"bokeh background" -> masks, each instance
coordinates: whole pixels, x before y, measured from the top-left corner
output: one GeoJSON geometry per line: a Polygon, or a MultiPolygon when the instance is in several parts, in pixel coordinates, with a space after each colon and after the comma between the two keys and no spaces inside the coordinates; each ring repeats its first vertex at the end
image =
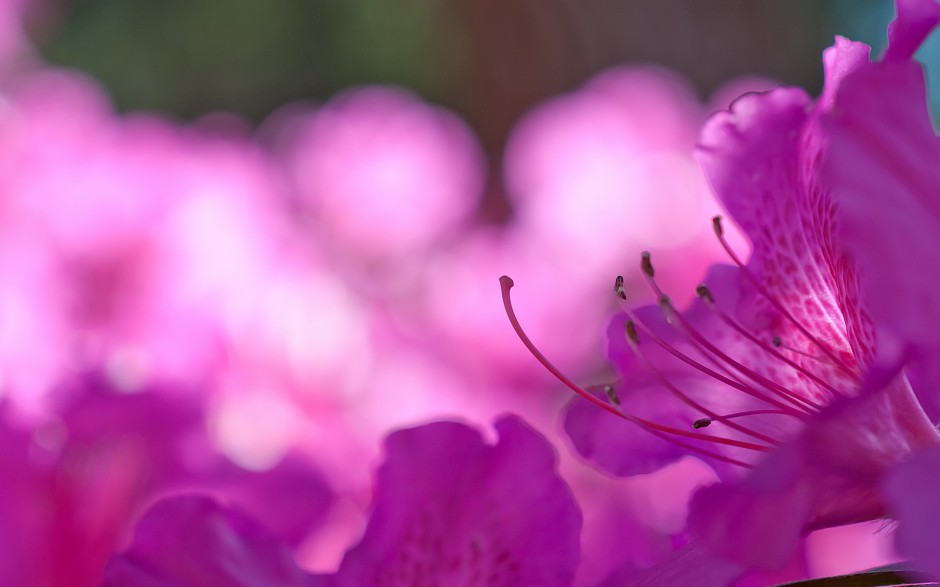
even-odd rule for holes
{"type": "MultiPolygon", "coordinates": [[[[32,29],[43,55],[51,62],[89,72],[107,87],[119,109],[154,110],[190,119],[215,111],[236,112],[256,124],[282,105],[298,100],[322,102],[346,88],[366,84],[398,84],[455,112],[471,125],[490,158],[490,182],[484,214],[499,220],[509,213],[501,195],[501,156],[513,127],[537,102],[574,89],[597,72],[622,64],[656,64],[678,71],[703,98],[736,77],[756,75],[817,92],[822,84],[820,54],[836,33],[869,43],[878,51],[884,44],[884,31],[894,12],[891,0],[796,0],[789,2],[756,3],[745,0],[669,0],[662,2],[618,0],[403,0],[391,3],[380,0],[272,0],[263,4],[248,1],[74,0],[70,2],[37,1],[32,29]]],[[[923,51],[936,57],[938,43],[933,40],[923,51]]]]}
{"type": "MultiPolygon", "coordinates": [[[[58,521],[25,533],[19,543],[26,561],[52,542],[74,582],[50,574],[47,584],[92,584],[111,551],[123,543],[138,513],[158,495],[196,486],[242,504],[288,535],[298,560],[311,570],[330,571],[361,532],[370,499],[370,472],[381,457],[381,439],[388,431],[440,418],[459,419],[484,428],[501,412],[519,412],[557,446],[564,474],[586,512],[579,586],[607,584],[658,561],[683,542],[684,504],[693,488],[715,476],[693,458],[659,474],[628,480],[610,480],[575,461],[558,426],[557,413],[570,394],[541,368],[513,334],[501,305],[497,277],[512,274],[517,313],[535,342],[572,377],[587,384],[606,381],[605,329],[617,306],[610,290],[614,275],[624,274],[631,301],[649,299],[636,272],[640,250],[652,250],[661,282],[676,301],[688,300],[709,264],[724,259],[710,232],[710,218],[720,211],[691,156],[700,124],[739,94],[785,84],[820,91],[821,53],[836,33],[880,47],[894,7],[889,0],[793,0],[782,2],[667,0],[0,0],[0,378],[5,432],[23,452],[9,456],[6,507],[22,511],[55,502],[58,521]],[[103,509],[87,499],[104,491],[115,506],[103,509]]],[[[867,525],[818,532],[807,539],[804,554],[775,580],[848,572],[894,561],[889,532],[867,525]]],[[[931,67],[940,62],[940,43],[934,38],[920,55],[931,67]]]]}

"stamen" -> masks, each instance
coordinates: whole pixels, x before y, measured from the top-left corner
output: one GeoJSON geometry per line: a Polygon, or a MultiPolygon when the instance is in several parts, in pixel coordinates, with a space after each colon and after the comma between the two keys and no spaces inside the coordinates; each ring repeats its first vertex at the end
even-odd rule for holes
{"type": "Polygon", "coordinates": [[[606,395],[612,404],[619,406],[621,405],[621,401],[614,387],[610,385],[606,385],[603,389],[606,395]]]}
{"type": "Polygon", "coordinates": [[[804,336],[821,350],[839,368],[844,371],[854,379],[859,379],[858,373],[845,364],[840,358],[816,337],[812,334],[797,320],[793,316],[759,281],[734,252],[724,237],[721,221],[721,216],[714,216],[713,221],[714,231],[722,247],[732,260],[739,268],[762,296],[766,298],[782,315],[797,327],[804,336]]]}
{"type": "Polygon", "coordinates": [[[680,331],[686,333],[696,344],[700,345],[720,360],[725,362],[746,377],[772,393],[805,411],[808,400],[770,379],[751,369],[725,353],[720,349],[712,344],[673,308],[671,308],[671,313],[675,318],[680,331]]]}
{"type": "Polygon", "coordinates": [[[512,307],[510,297],[510,291],[514,284],[513,280],[506,275],[500,277],[501,290],[504,307],[511,324],[517,335],[533,356],[554,376],[574,392],[609,412],[619,416],[620,412],[608,404],[604,403],[572,381],[551,363],[534,345],[522,329],[512,307]]]}
{"type": "Polygon", "coordinates": [[[646,430],[650,433],[667,442],[674,444],[691,452],[710,458],[748,469],[755,469],[754,465],[702,448],[673,437],[667,435],[654,430],[646,430]]]}
{"type": "MultiPolygon", "coordinates": [[[[692,432],[650,421],[619,409],[613,405],[602,401],[597,397],[572,381],[558,369],[535,347],[522,328],[513,310],[509,293],[515,282],[507,276],[501,276],[500,281],[503,302],[505,310],[513,328],[525,346],[542,365],[560,381],[576,393],[597,406],[619,417],[642,427],[666,440],[678,443],[671,435],[761,452],[770,450],[765,446],[738,440],[692,432]]],[[[709,453],[711,457],[743,466],[748,465],[721,455],[709,453]]],[[[684,447],[703,452],[701,450],[682,442],[684,447]]]]}
{"type": "Polygon", "coordinates": [[[711,293],[708,287],[704,284],[700,284],[700,285],[696,287],[696,293],[700,298],[709,303],[714,303],[714,298],[711,293]]]}
{"type": "MultiPolygon", "coordinates": [[[[841,395],[838,391],[825,381],[797,363],[791,360],[777,350],[782,344],[778,335],[774,337],[772,347],[760,340],[746,329],[736,320],[731,317],[715,304],[715,300],[708,287],[703,284],[697,287],[696,291],[707,307],[713,312],[724,322],[737,332],[776,358],[828,390],[835,395],[841,395]]],[[[795,396],[812,408],[819,410],[822,406],[811,400],[802,396],[795,396]]]]}
{"type": "MultiPolygon", "coordinates": [[[[629,319],[626,325],[627,330],[626,337],[637,339],[636,331],[637,325],[642,330],[644,335],[648,337],[667,352],[691,367],[720,382],[759,400],[769,404],[799,419],[811,414],[808,408],[792,401],[793,407],[765,395],[736,379],[721,374],[700,363],[677,349],[657,335],[641,321],[629,306],[623,305],[623,309],[629,319]]],[[[714,362],[712,358],[704,353],[704,349],[698,349],[704,356],[714,362]]],[[[727,370],[722,367],[722,370],[730,375],[727,370]]]]}
{"type": "MultiPolygon", "coordinates": [[[[632,321],[627,321],[626,326],[626,337],[631,349],[644,366],[661,384],[681,401],[696,410],[705,414],[714,420],[721,417],[693,399],[678,388],[658,369],[651,363],[639,347],[639,339],[635,325],[632,321]]],[[[770,437],[752,430],[736,423],[729,423],[730,427],[766,443],[779,446],[779,442],[770,437]]]]}
{"type": "Polygon", "coordinates": [[[616,296],[622,300],[626,300],[626,294],[624,284],[624,279],[622,275],[618,275],[615,280],[614,288],[614,292],[616,296]]]}
{"type": "Polygon", "coordinates": [[[775,337],[780,341],[777,346],[782,349],[802,356],[832,368],[838,368],[838,366],[825,359],[804,351],[800,350],[788,345],[783,344],[781,337],[775,337]]]}
{"type": "MultiPolygon", "coordinates": [[[[805,410],[804,406],[799,404],[806,402],[803,398],[782,386],[747,367],[731,357],[713,345],[692,326],[672,305],[668,297],[664,295],[652,277],[647,276],[646,280],[653,291],[660,296],[659,302],[670,324],[674,324],[705,356],[713,355],[719,360],[731,366],[737,371],[774,394],[805,410]]],[[[648,252],[644,257],[648,256],[648,252]]]]}
{"type": "Polygon", "coordinates": [[[651,278],[655,276],[654,269],[651,262],[651,255],[649,251],[643,251],[641,255],[641,268],[644,274],[651,278]]]}
{"type": "Polygon", "coordinates": [[[777,410],[751,410],[715,417],[709,417],[696,420],[692,423],[693,428],[698,429],[705,427],[707,427],[716,421],[720,422],[729,420],[735,418],[757,415],[765,415],[769,414],[784,415],[789,415],[788,413],[777,410]]]}

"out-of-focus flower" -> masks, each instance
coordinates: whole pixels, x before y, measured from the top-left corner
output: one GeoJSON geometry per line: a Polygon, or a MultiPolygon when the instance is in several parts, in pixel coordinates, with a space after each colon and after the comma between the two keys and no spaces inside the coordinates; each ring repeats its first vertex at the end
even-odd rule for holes
{"type": "Polygon", "coordinates": [[[439,422],[391,434],[386,441],[386,458],[377,475],[371,518],[361,541],[348,551],[336,575],[315,578],[300,571],[290,558],[290,551],[238,512],[224,509],[205,498],[188,496],[169,499],[157,504],[141,521],[129,550],[113,558],[108,568],[105,585],[144,585],[160,576],[174,585],[266,585],[275,583],[287,585],[327,584],[337,586],[442,584],[549,587],[571,585],[578,560],[578,534],[582,517],[567,487],[557,474],[552,449],[540,436],[514,416],[497,421],[498,444],[488,447],[478,431],[462,424],[439,422]],[[190,537],[181,543],[178,536],[190,537]]]}
{"type": "Polygon", "coordinates": [[[646,249],[669,258],[681,258],[684,270],[664,276],[666,285],[689,292],[706,267],[720,257],[720,250],[702,219],[711,217],[720,209],[690,153],[705,112],[685,80],[666,69],[621,66],[600,73],[575,92],[545,102],[526,115],[515,128],[506,149],[506,188],[513,201],[518,228],[544,255],[550,253],[556,273],[568,275],[568,289],[597,298],[598,291],[609,286],[602,276],[612,274],[625,261],[646,249]]]}
{"type": "Polygon", "coordinates": [[[205,429],[205,413],[191,394],[173,394],[153,388],[131,395],[118,392],[101,376],[87,376],[58,392],[58,408],[36,423],[23,422],[4,406],[0,430],[5,440],[2,451],[3,469],[0,540],[4,547],[0,559],[0,579],[4,584],[77,587],[97,585],[108,557],[126,535],[134,518],[154,499],[168,492],[197,490],[234,503],[256,515],[264,516],[280,538],[292,545],[299,544],[324,516],[332,497],[320,474],[302,459],[290,457],[262,474],[236,467],[215,450],[205,429]]]}
{"type": "Polygon", "coordinates": [[[24,15],[30,0],[6,0],[0,4],[0,74],[5,73],[10,61],[21,55],[28,45],[23,24],[24,15]]]}
{"type": "Polygon", "coordinates": [[[321,109],[298,123],[300,127],[294,130],[285,158],[311,229],[342,246],[333,252],[346,256],[345,261],[354,265],[398,258],[405,254],[415,254],[469,220],[480,200],[484,176],[482,155],[474,137],[464,123],[451,113],[428,105],[402,89],[371,87],[350,90],[336,97],[321,109]]]}
{"type": "Polygon", "coordinates": [[[921,222],[915,245],[935,250],[936,216],[916,211],[932,209],[936,193],[937,145],[924,104],[922,72],[909,58],[940,17],[940,6],[933,1],[901,0],[890,34],[891,45],[882,63],[868,63],[868,47],[842,39],[825,53],[826,87],[817,103],[797,88],[741,97],[728,112],[715,116],[704,129],[698,155],[714,189],[753,245],[749,263],[741,263],[716,220],[716,233],[737,267],[715,267],[698,291],[700,298],[687,313],[680,313],[661,289],[648,256],[643,258],[642,271],[660,303],[628,312],[611,325],[611,354],[625,381],[595,394],[579,390],[588,401],[578,399],[567,414],[567,429],[580,453],[617,475],[651,471],[691,451],[711,461],[728,482],[702,488],[692,500],[689,527],[709,552],[748,566],[780,566],[789,559],[800,535],[812,529],[884,517],[888,512],[878,486],[890,469],[919,448],[940,443],[940,438],[899,369],[906,359],[929,351],[914,300],[926,300],[930,312],[936,297],[925,297],[922,267],[909,261],[909,240],[883,251],[875,239],[860,247],[863,232],[874,223],[894,234],[911,213],[921,222]],[[897,198],[907,206],[887,223],[879,210],[891,207],[897,198]],[[644,438],[636,428],[623,427],[599,407],[652,433],[644,438]],[[899,286],[912,302],[900,305],[891,296],[899,286]],[[848,182],[861,162],[868,169],[848,182]],[[883,200],[865,197],[876,190],[883,200]]]}
{"type": "Polygon", "coordinates": [[[136,527],[134,540],[127,552],[113,558],[106,569],[103,587],[159,586],[168,587],[210,587],[221,585],[236,587],[259,587],[270,585],[289,587],[313,587],[317,578],[301,570],[293,560],[289,547],[240,510],[222,506],[207,496],[186,494],[167,498],[156,503],[142,518],[136,527]]]}
{"type": "Polygon", "coordinates": [[[650,67],[618,67],[603,71],[575,91],[540,103],[517,123],[507,143],[504,165],[506,191],[513,209],[511,217],[503,225],[472,227],[434,251],[421,274],[422,284],[411,312],[426,316],[426,328],[447,341],[442,350],[452,349],[457,361],[474,374],[485,373],[495,379],[520,384],[538,379],[536,367],[510,337],[493,335],[505,326],[500,309],[478,302],[485,297],[485,284],[501,272],[514,275],[528,286],[518,292],[520,309],[534,336],[564,369],[587,374],[598,371],[593,358],[603,351],[595,333],[606,323],[616,304],[605,295],[609,289],[608,276],[643,248],[651,248],[669,265],[681,266],[681,270],[663,272],[666,284],[688,292],[709,266],[723,254],[703,221],[720,210],[691,154],[697,131],[707,112],[683,78],[665,69],[650,67]]]}
{"type": "Polygon", "coordinates": [[[224,359],[226,340],[257,297],[288,236],[278,217],[278,184],[269,160],[246,141],[221,136],[196,128],[182,128],[152,116],[115,117],[106,98],[94,84],[74,73],[43,71],[20,77],[9,92],[9,102],[0,113],[4,131],[0,141],[0,183],[4,196],[0,214],[3,236],[0,276],[4,292],[0,310],[0,365],[5,389],[21,403],[38,404],[58,379],[78,370],[103,366],[129,391],[153,381],[204,381],[224,359]],[[33,310],[23,310],[27,299],[33,310]]]}
{"type": "Polygon", "coordinates": [[[338,586],[372,584],[395,586],[423,582],[441,584],[561,586],[571,584],[579,557],[578,537],[582,519],[571,493],[555,472],[555,457],[548,443],[516,417],[508,417],[495,422],[500,442],[488,447],[477,431],[460,424],[441,422],[391,434],[386,442],[386,462],[378,472],[370,522],[362,540],[346,554],[335,579],[338,586]]]}
{"type": "Polygon", "coordinates": [[[694,239],[707,229],[700,221],[718,209],[689,153],[701,118],[700,106],[681,78],[664,70],[623,68],[603,72],[575,93],[556,98],[536,108],[519,123],[507,147],[506,166],[508,190],[515,202],[519,223],[556,252],[557,263],[574,260],[586,274],[595,275],[598,268],[609,270],[632,250],[638,253],[645,242],[660,248],[676,247],[694,239]]]}

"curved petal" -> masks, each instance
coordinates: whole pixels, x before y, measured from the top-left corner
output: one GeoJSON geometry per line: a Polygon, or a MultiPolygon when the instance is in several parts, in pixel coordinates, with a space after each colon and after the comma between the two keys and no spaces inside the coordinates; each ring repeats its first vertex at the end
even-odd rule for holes
{"type": "Polygon", "coordinates": [[[555,455],[545,440],[516,417],[504,417],[495,424],[500,437],[497,446],[488,446],[477,431],[460,423],[440,422],[393,433],[386,441],[386,460],[377,475],[372,515],[362,541],[347,553],[336,576],[337,586],[384,585],[391,587],[421,584],[505,587],[514,586],[563,586],[571,584],[579,558],[578,537],[582,518],[570,492],[555,470],[555,455]]]}
{"type": "Polygon", "coordinates": [[[830,407],[807,425],[798,437],[772,454],[741,482],[708,486],[699,491],[690,504],[689,524],[693,535],[715,554],[742,564],[770,568],[779,567],[789,559],[803,534],[814,529],[880,518],[886,511],[877,489],[880,481],[895,463],[919,447],[936,443],[936,433],[914,399],[906,380],[898,377],[889,390],[845,400],[830,407]]]}
{"type": "Polygon", "coordinates": [[[716,555],[739,564],[764,568],[779,568],[792,556],[805,522],[810,513],[810,491],[801,481],[798,463],[792,451],[777,451],[755,473],[739,484],[717,484],[702,488],[692,498],[688,523],[693,534],[716,555]]]}
{"type": "MultiPolygon", "coordinates": [[[[658,437],[639,427],[628,423],[600,409],[583,398],[577,397],[570,401],[563,413],[563,426],[576,452],[583,458],[613,476],[630,476],[654,472],[678,460],[687,454],[688,450],[658,437]]],[[[688,419],[683,425],[689,426],[688,419]]],[[[666,398],[667,403],[672,398],[666,398]]]]}
{"type": "Polygon", "coordinates": [[[143,516],[137,526],[132,544],[127,551],[112,558],[105,571],[102,587],[211,587],[222,585],[237,587],[267,587],[273,585],[288,587],[313,587],[319,584],[316,578],[299,569],[294,561],[289,548],[251,519],[237,510],[224,508],[209,497],[197,495],[181,495],[160,500],[143,516]]]}
{"type": "Polygon", "coordinates": [[[889,45],[883,58],[884,62],[910,59],[940,20],[940,4],[935,0],[897,0],[897,18],[890,24],[888,29],[889,45]]]}
{"type": "MultiPolygon", "coordinates": [[[[940,281],[934,278],[940,259],[937,236],[940,232],[940,199],[936,198],[940,177],[940,140],[934,133],[926,104],[926,92],[921,67],[911,62],[873,64],[847,77],[836,100],[834,112],[824,119],[832,147],[823,169],[833,187],[833,197],[841,210],[840,235],[865,276],[863,286],[878,336],[878,368],[885,370],[889,379],[911,355],[927,365],[940,349],[939,330],[923,326],[940,322],[940,281]]],[[[925,385],[932,390],[940,380],[936,369],[925,385]]]]}
{"type": "MultiPolygon", "coordinates": [[[[853,328],[860,322],[854,276],[843,259],[844,254],[833,239],[830,228],[836,219],[827,192],[815,181],[818,153],[823,147],[816,136],[813,120],[807,113],[811,103],[802,89],[784,88],[764,94],[744,96],[733,104],[732,111],[714,116],[705,127],[698,156],[709,179],[728,210],[752,241],[752,254],[747,268],[761,286],[745,293],[739,313],[762,318],[766,332],[797,352],[795,360],[835,385],[838,395],[817,388],[811,397],[821,404],[854,388],[854,382],[846,372],[857,368],[856,357],[863,356],[868,345],[864,329],[853,328]],[[847,369],[830,368],[829,364],[839,360],[847,369]],[[789,320],[780,308],[796,319],[789,320]]],[[[837,44],[838,53],[830,53],[828,61],[835,69],[830,79],[838,79],[856,58],[853,45],[837,44]]]]}
{"type": "Polygon", "coordinates": [[[825,77],[825,81],[823,89],[817,103],[817,109],[825,111],[831,109],[833,101],[844,77],[870,61],[870,47],[863,43],[853,41],[837,35],[834,45],[823,51],[823,58],[825,77]]]}

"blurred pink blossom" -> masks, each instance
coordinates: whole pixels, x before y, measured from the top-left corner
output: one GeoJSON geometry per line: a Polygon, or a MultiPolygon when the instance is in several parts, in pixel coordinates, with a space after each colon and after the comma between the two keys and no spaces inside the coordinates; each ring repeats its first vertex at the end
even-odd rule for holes
{"type": "Polygon", "coordinates": [[[482,156],[476,140],[463,122],[446,110],[428,105],[405,90],[388,87],[367,87],[345,91],[301,122],[301,128],[292,131],[293,142],[286,157],[289,171],[311,224],[309,228],[337,245],[345,260],[354,264],[412,254],[459,229],[471,218],[479,202],[484,176],[482,156]]]}
{"type": "Polygon", "coordinates": [[[710,232],[709,219],[721,210],[690,154],[705,112],[685,80],[665,69],[624,67],[608,70],[589,80],[582,89],[540,105],[520,121],[507,147],[506,164],[507,187],[516,206],[517,222],[550,260],[559,275],[565,275],[568,288],[597,291],[600,284],[608,288],[610,277],[635,263],[643,249],[665,254],[682,252],[681,272],[665,277],[667,286],[685,300],[710,263],[720,258],[720,248],[710,232]]]}

